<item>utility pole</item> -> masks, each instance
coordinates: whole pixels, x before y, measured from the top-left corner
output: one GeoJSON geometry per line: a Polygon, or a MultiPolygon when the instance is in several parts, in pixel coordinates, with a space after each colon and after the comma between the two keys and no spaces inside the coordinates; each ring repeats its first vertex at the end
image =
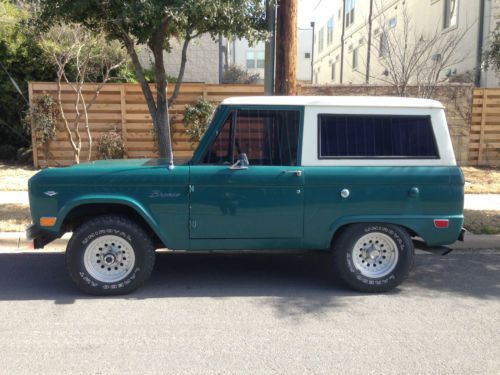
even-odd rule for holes
{"type": "Polygon", "coordinates": [[[277,17],[276,55],[276,70],[275,93],[278,95],[297,95],[296,69],[297,47],[297,0],[280,0],[278,8],[277,17]]]}
{"type": "Polygon", "coordinates": [[[266,7],[267,29],[269,37],[265,44],[265,62],[264,81],[264,85],[265,95],[274,95],[275,64],[275,18],[276,6],[274,0],[266,0],[266,7]]]}

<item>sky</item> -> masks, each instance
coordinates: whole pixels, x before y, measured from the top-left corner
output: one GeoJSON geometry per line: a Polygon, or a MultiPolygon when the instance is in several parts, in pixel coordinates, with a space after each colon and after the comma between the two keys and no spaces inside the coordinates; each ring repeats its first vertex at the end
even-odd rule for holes
{"type": "Polygon", "coordinates": [[[318,0],[299,0],[298,5],[298,18],[297,22],[299,28],[310,28],[310,23],[312,20],[312,15],[314,7],[318,4],[318,0]]]}

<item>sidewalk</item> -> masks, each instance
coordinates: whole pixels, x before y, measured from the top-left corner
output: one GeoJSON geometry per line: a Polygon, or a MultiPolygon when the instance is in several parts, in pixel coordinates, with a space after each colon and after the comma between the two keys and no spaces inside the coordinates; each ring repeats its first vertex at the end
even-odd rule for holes
{"type": "MultiPolygon", "coordinates": [[[[500,210],[500,194],[466,194],[465,197],[464,208],[472,210],[500,210]]],[[[24,204],[28,205],[28,193],[24,191],[0,191],[0,204],[24,204]]]]}
{"type": "Polygon", "coordinates": [[[0,191],[0,204],[24,204],[28,205],[29,204],[27,191],[0,191]]]}

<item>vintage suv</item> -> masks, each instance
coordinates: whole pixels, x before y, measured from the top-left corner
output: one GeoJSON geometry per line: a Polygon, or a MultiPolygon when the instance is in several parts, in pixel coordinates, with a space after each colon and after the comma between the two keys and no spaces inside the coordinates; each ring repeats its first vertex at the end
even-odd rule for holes
{"type": "Polygon", "coordinates": [[[151,274],[155,260],[155,249],[200,251],[221,250],[320,250],[332,252],[332,266],[349,286],[363,292],[383,292],[395,287],[407,276],[414,259],[414,238],[429,247],[450,244],[463,237],[464,176],[456,164],[442,104],[432,100],[384,97],[237,97],[224,100],[216,112],[209,128],[190,161],[174,167],[159,159],[99,161],[62,168],[47,168],[29,180],[29,194],[33,223],[26,234],[40,248],[67,232],[73,232],[66,251],[67,267],[71,277],[84,292],[103,295],[128,293],[140,286],[151,274]]]}

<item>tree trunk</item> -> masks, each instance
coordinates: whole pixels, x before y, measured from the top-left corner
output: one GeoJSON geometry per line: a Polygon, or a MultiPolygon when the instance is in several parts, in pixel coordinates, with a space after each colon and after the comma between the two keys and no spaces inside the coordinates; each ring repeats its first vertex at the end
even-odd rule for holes
{"type": "Polygon", "coordinates": [[[150,47],[154,56],[154,68],[156,87],[156,114],[154,124],[155,122],[157,133],[157,138],[160,151],[160,158],[165,158],[169,165],[173,164],[173,156],[169,120],[167,93],[167,83],[163,55],[163,47],[164,37],[160,31],[153,37],[150,47]]]}
{"type": "Polygon", "coordinates": [[[168,101],[168,106],[169,108],[174,104],[176,100],[180,90],[180,86],[182,82],[185,71],[185,67],[187,62],[187,50],[190,42],[193,37],[191,35],[187,34],[184,41],[182,50],[181,55],[181,63],[180,67],[179,72],[173,93],[168,101]]]}
{"type": "Polygon", "coordinates": [[[275,95],[297,95],[296,68],[297,40],[297,0],[281,0],[278,7],[277,24],[276,51],[276,68],[275,95]]]}

